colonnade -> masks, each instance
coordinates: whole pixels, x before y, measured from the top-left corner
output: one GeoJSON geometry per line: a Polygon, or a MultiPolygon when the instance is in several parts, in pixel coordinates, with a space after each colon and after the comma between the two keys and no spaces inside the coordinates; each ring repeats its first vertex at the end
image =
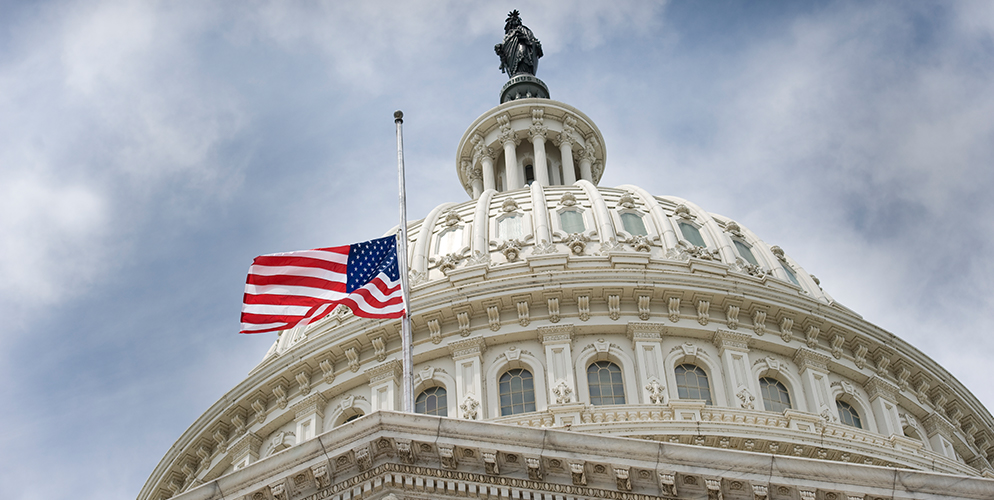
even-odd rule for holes
{"type": "Polygon", "coordinates": [[[594,164],[600,161],[595,154],[600,145],[594,133],[583,134],[578,128],[578,120],[569,114],[551,118],[552,130],[545,125],[545,107],[531,107],[530,118],[513,117],[508,113],[495,116],[498,127],[490,133],[474,132],[470,137],[472,156],[463,156],[461,167],[468,177],[474,200],[487,190],[504,191],[519,189],[532,182],[540,186],[561,185],[572,185],[580,179],[594,183],[594,164]],[[530,144],[533,155],[533,179],[526,178],[525,165],[519,161],[520,155],[519,147],[525,138],[530,144]],[[549,142],[558,149],[562,164],[562,176],[550,176],[549,142]],[[503,166],[503,179],[498,173],[503,166]]]}

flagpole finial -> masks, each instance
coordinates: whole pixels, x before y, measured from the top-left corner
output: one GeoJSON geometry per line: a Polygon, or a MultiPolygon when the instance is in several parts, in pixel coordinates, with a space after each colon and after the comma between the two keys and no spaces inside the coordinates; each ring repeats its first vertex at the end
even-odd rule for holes
{"type": "Polygon", "coordinates": [[[396,122],[402,122],[403,120],[403,112],[399,110],[398,110],[394,112],[395,123],[396,122]]]}

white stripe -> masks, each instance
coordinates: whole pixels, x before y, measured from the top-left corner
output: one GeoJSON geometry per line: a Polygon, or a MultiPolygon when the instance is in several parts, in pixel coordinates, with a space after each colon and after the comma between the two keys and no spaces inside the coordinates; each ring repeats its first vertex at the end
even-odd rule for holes
{"type": "Polygon", "coordinates": [[[249,275],[270,276],[276,276],[280,275],[293,276],[313,277],[325,279],[330,281],[345,282],[347,278],[345,273],[335,272],[321,268],[292,266],[268,266],[252,265],[249,271],[249,275]]]}
{"type": "Polygon", "coordinates": [[[253,304],[243,304],[242,313],[275,316],[305,316],[310,310],[312,306],[280,305],[253,304]]]}
{"type": "Polygon", "coordinates": [[[268,285],[258,285],[246,284],[245,289],[245,294],[256,295],[295,296],[304,297],[308,297],[332,301],[333,300],[340,300],[348,295],[343,292],[310,287],[296,286],[268,285]]]}
{"type": "Polygon", "coordinates": [[[277,323],[260,324],[246,323],[242,323],[241,331],[246,331],[246,332],[269,329],[272,328],[282,328],[287,324],[284,322],[279,322],[277,323]]]}
{"type": "Polygon", "coordinates": [[[379,279],[389,288],[395,287],[400,282],[393,282],[387,281],[388,277],[382,272],[378,276],[359,289],[365,289],[369,291],[370,295],[382,302],[384,302],[395,297],[402,297],[402,293],[399,288],[389,295],[384,295],[382,291],[371,281],[379,279]]]}
{"type": "Polygon", "coordinates": [[[402,302],[397,304],[379,308],[369,305],[362,296],[356,295],[352,295],[350,298],[355,301],[357,306],[362,310],[368,313],[382,315],[403,311],[404,307],[402,302]]]}
{"type": "Polygon", "coordinates": [[[326,251],[314,250],[307,250],[305,251],[300,251],[269,254],[263,256],[266,257],[305,257],[310,258],[343,264],[347,264],[348,260],[348,252],[344,253],[344,254],[326,251]]]}

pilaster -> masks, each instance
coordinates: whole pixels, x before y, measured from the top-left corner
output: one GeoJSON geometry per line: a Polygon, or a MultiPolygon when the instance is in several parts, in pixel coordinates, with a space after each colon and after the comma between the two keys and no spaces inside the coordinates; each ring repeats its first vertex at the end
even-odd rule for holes
{"type": "Polygon", "coordinates": [[[574,325],[570,324],[538,327],[538,337],[545,347],[545,351],[548,375],[547,380],[550,406],[554,404],[568,404],[576,401],[576,386],[572,361],[571,346],[573,337],[574,325]]]}
{"type": "Polygon", "coordinates": [[[484,337],[473,337],[448,344],[456,369],[455,377],[456,381],[456,396],[459,408],[459,418],[474,420],[482,413],[483,390],[482,385],[482,355],[486,347],[484,337]]]}
{"type": "Polygon", "coordinates": [[[372,411],[384,410],[393,411],[398,410],[397,398],[398,394],[398,381],[402,376],[402,363],[398,360],[391,360],[366,370],[364,373],[369,379],[369,384],[371,395],[371,401],[372,411]]]}
{"type": "Polygon", "coordinates": [[[717,329],[712,338],[712,342],[718,349],[724,370],[724,380],[728,402],[728,406],[751,410],[757,408],[758,400],[760,393],[756,385],[756,381],[751,373],[748,342],[751,337],[750,335],[722,329],[717,329]]]}
{"type": "Polygon", "coordinates": [[[664,371],[664,359],[662,349],[662,336],[665,331],[665,325],[661,323],[637,322],[628,322],[627,335],[632,342],[634,351],[642,404],[667,404],[669,400],[666,384],[666,377],[664,371]]]}

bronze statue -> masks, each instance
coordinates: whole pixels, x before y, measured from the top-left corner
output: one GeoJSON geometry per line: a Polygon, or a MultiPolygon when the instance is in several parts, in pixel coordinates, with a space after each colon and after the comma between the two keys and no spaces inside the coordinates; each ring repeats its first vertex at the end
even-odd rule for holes
{"type": "Polygon", "coordinates": [[[518,10],[509,13],[505,26],[505,34],[503,42],[495,45],[495,50],[501,61],[500,69],[510,77],[520,74],[529,74],[534,76],[537,72],[538,60],[543,54],[540,42],[526,26],[522,25],[518,10]]]}

